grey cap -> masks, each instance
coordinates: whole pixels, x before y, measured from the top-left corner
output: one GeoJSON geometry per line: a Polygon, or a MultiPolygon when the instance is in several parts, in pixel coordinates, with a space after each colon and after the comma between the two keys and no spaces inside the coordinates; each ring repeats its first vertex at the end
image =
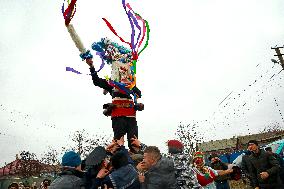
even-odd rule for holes
{"type": "Polygon", "coordinates": [[[107,156],[105,148],[101,146],[99,146],[95,148],[86,158],[86,165],[91,166],[97,165],[98,164],[102,162],[106,157],[107,156]]]}

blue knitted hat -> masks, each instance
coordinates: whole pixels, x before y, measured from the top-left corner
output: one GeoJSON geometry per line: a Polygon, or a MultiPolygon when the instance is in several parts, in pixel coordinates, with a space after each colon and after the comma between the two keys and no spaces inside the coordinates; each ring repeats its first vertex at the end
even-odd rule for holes
{"type": "Polygon", "coordinates": [[[76,167],[80,165],[81,164],[81,160],[80,155],[74,152],[74,151],[71,151],[67,152],[63,155],[62,160],[62,166],[76,167]]]}

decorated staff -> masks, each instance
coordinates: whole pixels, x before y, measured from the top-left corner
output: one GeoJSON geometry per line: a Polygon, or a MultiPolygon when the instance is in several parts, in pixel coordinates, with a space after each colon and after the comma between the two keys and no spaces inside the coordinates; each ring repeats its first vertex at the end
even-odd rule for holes
{"type": "Polygon", "coordinates": [[[62,11],[65,21],[65,25],[73,41],[80,52],[81,52],[80,57],[84,60],[88,58],[93,58],[93,57],[89,50],[85,50],[87,49],[85,48],[73,25],[71,24],[70,23],[75,14],[76,10],[76,1],[78,0],[71,0],[71,2],[68,0],[68,6],[66,10],[65,11],[64,6],[65,0],[62,6],[62,11]]]}

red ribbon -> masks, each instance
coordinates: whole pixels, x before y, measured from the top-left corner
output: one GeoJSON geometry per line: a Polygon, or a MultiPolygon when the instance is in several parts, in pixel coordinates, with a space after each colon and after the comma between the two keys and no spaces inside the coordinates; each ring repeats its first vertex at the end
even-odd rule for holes
{"type": "Polygon", "coordinates": [[[122,42],[127,43],[130,47],[131,48],[132,47],[131,43],[130,43],[126,41],[121,37],[120,37],[112,26],[107,20],[108,19],[102,18],[105,22],[109,28],[122,42]]]}
{"type": "Polygon", "coordinates": [[[72,15],[72,13],[74,10],[76,5],[75,5],[77,0],[71,0],[71,2],[68,6],[66,10],[64,11],[63,15],[65,19],[65,25],[68,26],[75,13],[75,11],[72,15]]]}

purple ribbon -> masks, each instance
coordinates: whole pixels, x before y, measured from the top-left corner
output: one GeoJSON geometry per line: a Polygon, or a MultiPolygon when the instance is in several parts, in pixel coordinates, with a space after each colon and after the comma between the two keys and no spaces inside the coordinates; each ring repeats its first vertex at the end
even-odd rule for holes
{"type": "MultiPolygon", "coordinates": [[[[134,18],[132,22],[131,16],[132,12],[131,14],[129,10],[127,13],[127,10],[125,0],[122,0],[122,3],[125,11],[127,15],[132,29],[131,40],[131,46],[132,52],[135,52],[136,54],[136,50],[135,50],[137,43],[135,46],[134,40],[135,32],[134,25],[135,23],[136,27],[137,25],[139,26],[137,21],[135,17],[132,14],[132,18],[134,18]],[[133,23],[134,21],[134,24],[133,23]]],[[[141,31],[141,28],[140,29],[141,31]]]]}
{"type": "Polygon", "coordinates": [[[82,74],[82,73],[70,67],[66,67],[66,71],[70,71],[77,74],[82,74]]]}
{"type": "Polygon", "coordinates": [[[96,52],[96,55],[100,56],[100,57],[102,61],[102,62],[98,71],[97,72],[101,71],[105,64],[104,59],[103,60],[104,53],[100,52],[96,52]]]}
{"type": "MultiPolygon", "coordinates": [[[[135,25],[138,29],[139,30],[139,34],[137,38],[137,40],[133,48],[136,49],[136,47],[139,41],[141,34],[142,31],[140,30],[142,30],[139,24],[138,23],[137,18],[132,14],[130,10],[128,12],[129,17],[130,16],[133,21],[135,25]]],[[[134,42],[134,35],[133,37],[133,44],[134,42]]]]}

